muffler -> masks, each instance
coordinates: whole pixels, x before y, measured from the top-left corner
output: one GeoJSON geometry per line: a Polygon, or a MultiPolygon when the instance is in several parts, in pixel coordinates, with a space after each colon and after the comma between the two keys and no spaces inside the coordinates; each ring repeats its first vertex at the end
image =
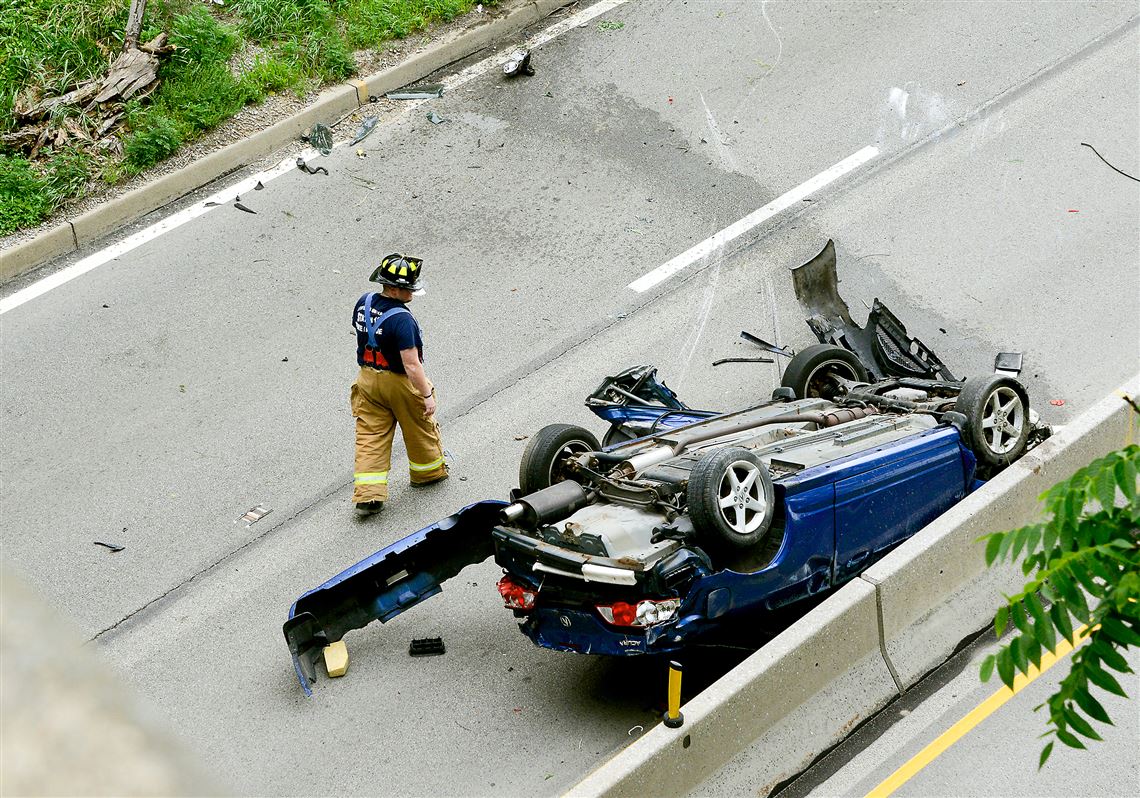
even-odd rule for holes
{"type": "Polygon", "coordinates": [[[578,510],[591,503],[585,489],[578,483],[568,479],[522,497],[501,511],[500,518],[502,523],[534,528],[556,522],[568,517],[578,510]]]}

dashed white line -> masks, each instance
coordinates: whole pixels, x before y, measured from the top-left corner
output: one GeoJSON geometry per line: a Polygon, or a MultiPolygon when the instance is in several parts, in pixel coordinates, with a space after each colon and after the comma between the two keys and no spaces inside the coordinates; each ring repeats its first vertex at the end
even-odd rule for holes
{"type": "Polygon", "coordinates": [[[639,293],[647,291],[670,277],[711,254],[787,208],[797,204],[808,196],[877,157],[881,153],[875,146],[867,146],[786,193],[759,209],[720,231],[629,284],[628,288],[639,293]]]}
{"type": "MultiPolygon", "coordinates": [[[[127,253],[169,231],[175,229],[221,205],[229,204],[235,197],[253,189],[259,181],[265,184],[297,168],[296,156],[290,156],[271,169],[256,174],[219,191],[203,202],[175,213],[155,224],[128,237],[6,297],[0,298],[0,316],[106,263],[127,253]]],[[[629,0],[604,0],[550,26],[529,39],[521,46],[525,49],[533,49],[622,5],[629,0]]],[[[505,63],[510,58],[508,53],[487,57],[456,74],[444,83],[450,89],[455,89],[505,63]]],[[[316,156],[316,150],[308,150],[301,155],[307,160],[316,156]]],[[[338,147],[348,142],[337,142],[338,147]]]]}

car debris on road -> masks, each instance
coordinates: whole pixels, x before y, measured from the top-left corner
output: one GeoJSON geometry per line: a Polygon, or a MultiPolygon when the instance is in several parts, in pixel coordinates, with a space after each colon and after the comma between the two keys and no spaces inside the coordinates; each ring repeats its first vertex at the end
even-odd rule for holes
{"type": "Polygon", "coordinates": [[[536,73],[531,64],[531,60],[532,56],[530,50],[518,50],[511,54],[508,61],[504,63],[502,68],[505,76],[509,78],[517,77],[521,75],[531,76],[536,73]]]}
{"type": "Polygon", "coordinates": [[[428,84],[417,87],[411,87],[386,93],[385,98],[391,100],[420,100],[437,98],[442,97],[445,87],[441,84],[428,84]]]}

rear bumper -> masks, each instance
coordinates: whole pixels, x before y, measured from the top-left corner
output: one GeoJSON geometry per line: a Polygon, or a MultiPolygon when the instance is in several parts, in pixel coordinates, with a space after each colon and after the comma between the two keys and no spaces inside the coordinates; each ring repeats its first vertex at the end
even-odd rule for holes
{"type": "Polygon", "coordinates": [[[650,628],[621,631],[607,625],[591,610],[545,607],[529,612],[520,625],[520,630],[538,646],[555,650],[597,655],[624,656],[671,653],[684,647],[689,636],[684,627],[676,621],[666,622],[650,628]]]}

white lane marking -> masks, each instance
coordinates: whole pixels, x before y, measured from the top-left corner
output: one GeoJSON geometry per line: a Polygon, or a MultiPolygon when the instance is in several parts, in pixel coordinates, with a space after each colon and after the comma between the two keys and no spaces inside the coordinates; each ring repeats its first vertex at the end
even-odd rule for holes
{"type": "MultiPolygon", "coordinates": [[[[0,300],[0,315],[5,313],[137,248],[164,233],[177,228],[219,206],[226,205],[239,196],[254,189],[258,182],[264,184],[292,170],[297,168],[297,156],[289,156],[273,168],[253,175],[237,183],[222,189],[201,202],[169,216],[157,223],[89,256],[0,300]]],[[[317,155],[316,150],[307,150],[300,155],[307,160],[317,155]]]]}
{"type": "Polygon", "coordinates": [[[881,153],[875,146],[867,146],[738,221],[720,231],[629,284],[628,288],[639,293],[646,291],[724,246],[785,209],[798,203],[808,196],[877,157],[881,153]]]}
{"type": "MultiPolygon", "coordinates": [[[[203,202],[173,214],[161,221],[75,263],[0,300],[1,315],[127,253],[169,231],[175,229],[221,205],[228,204],[237,196],[252,190],[259,180],[263,185],[297,168],[296,156],[289,156],[271,169],[255,174],[214,194],[203,202]]],[[[629,0],[603,0],[590,7],[550,26],[529,39],[522,45],[522,49],[534,49],[573,29],[583,25],[591,20],[624,4],[629,0]]],[[[444,82],[447,88],[455,89],[505,63],[515,48],[511,48],[506,54],[490,56],[463,70],[444,82]]],[[[316,156],[318,152],[310,149],[301,154],[307,161],[316,156]]],[[[334,147],[344,146],[348,140],[335,143],[334,147]]]]}

